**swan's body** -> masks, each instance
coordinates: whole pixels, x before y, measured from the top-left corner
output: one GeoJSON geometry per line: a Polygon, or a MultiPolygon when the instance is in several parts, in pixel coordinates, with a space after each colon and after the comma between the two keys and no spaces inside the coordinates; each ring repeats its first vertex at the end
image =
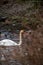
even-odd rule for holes
{"type": "Polygon", "coordinates": [[[13,41],[8,39],[3,39],[5,40],[2,40],[0,45],[7,46],[12,46],[17,45],[17,43],[13,41]]]}
{"type": "Polygon", "coordinates": [[[1,46],[18,46],[22,44],[22,35],[21,34],[23,33],[23,29],[20,33],[20,40],[18,44],[15,42],[11,40],[7,39],[1,40],[0,43],[1,46]]]}

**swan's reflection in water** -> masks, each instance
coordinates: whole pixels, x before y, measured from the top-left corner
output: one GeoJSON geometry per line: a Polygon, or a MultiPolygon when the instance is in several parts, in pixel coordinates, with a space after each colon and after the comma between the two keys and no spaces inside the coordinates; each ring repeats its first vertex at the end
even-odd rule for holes
{"type": "Polygon", "coordinates": [[[19,61],[15,60],[10,60],[12,61],[8,61],[0,62],[0,65],[22,65],[19,61]]]}
{"type": "Polygon", "coordinates": [[[14,47],[0,47],[0,65],[22,65],[19,61],[14,59],[12,53],[14,51],[14,47]]]}

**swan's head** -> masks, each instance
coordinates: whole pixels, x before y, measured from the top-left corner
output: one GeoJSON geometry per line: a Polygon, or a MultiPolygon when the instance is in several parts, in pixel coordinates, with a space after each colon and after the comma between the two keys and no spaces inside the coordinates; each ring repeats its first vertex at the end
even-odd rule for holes
{"type": "Polygon", "coordinates": [[[24,33],[24,30],[21,30],[20,33],[24,33]]]}

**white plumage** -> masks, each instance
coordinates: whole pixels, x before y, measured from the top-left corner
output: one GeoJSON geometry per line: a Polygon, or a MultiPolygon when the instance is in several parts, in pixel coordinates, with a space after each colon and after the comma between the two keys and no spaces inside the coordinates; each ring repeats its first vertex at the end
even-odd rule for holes
{"type": "Polygon", "coordinates": [[[18,44],[15,42],[11,40],[7,39],[1,40],[0,42],[0,46],[18,46],[22,44],[22,35],[21,34],[25,31],[21,30],[20,33],[20,40],[18,44]]]}
{"type": "Polygon", "coordinates": [[[5,46],[13,46],[17,45],[17,43],[13,41],[8,39],[4,39],[3,41],[2,39],[0,45],[5,46]]]}

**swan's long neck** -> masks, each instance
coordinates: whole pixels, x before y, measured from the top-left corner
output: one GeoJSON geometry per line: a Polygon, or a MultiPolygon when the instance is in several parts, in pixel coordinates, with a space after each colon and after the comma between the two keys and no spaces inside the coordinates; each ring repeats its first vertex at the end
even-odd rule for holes
{"type": "Polygon", "coordinates": [[[20,40],[18,45],[21,45],[22,43],[22,33],[20,31],[20,38],[19,36],[20,40]]]}

